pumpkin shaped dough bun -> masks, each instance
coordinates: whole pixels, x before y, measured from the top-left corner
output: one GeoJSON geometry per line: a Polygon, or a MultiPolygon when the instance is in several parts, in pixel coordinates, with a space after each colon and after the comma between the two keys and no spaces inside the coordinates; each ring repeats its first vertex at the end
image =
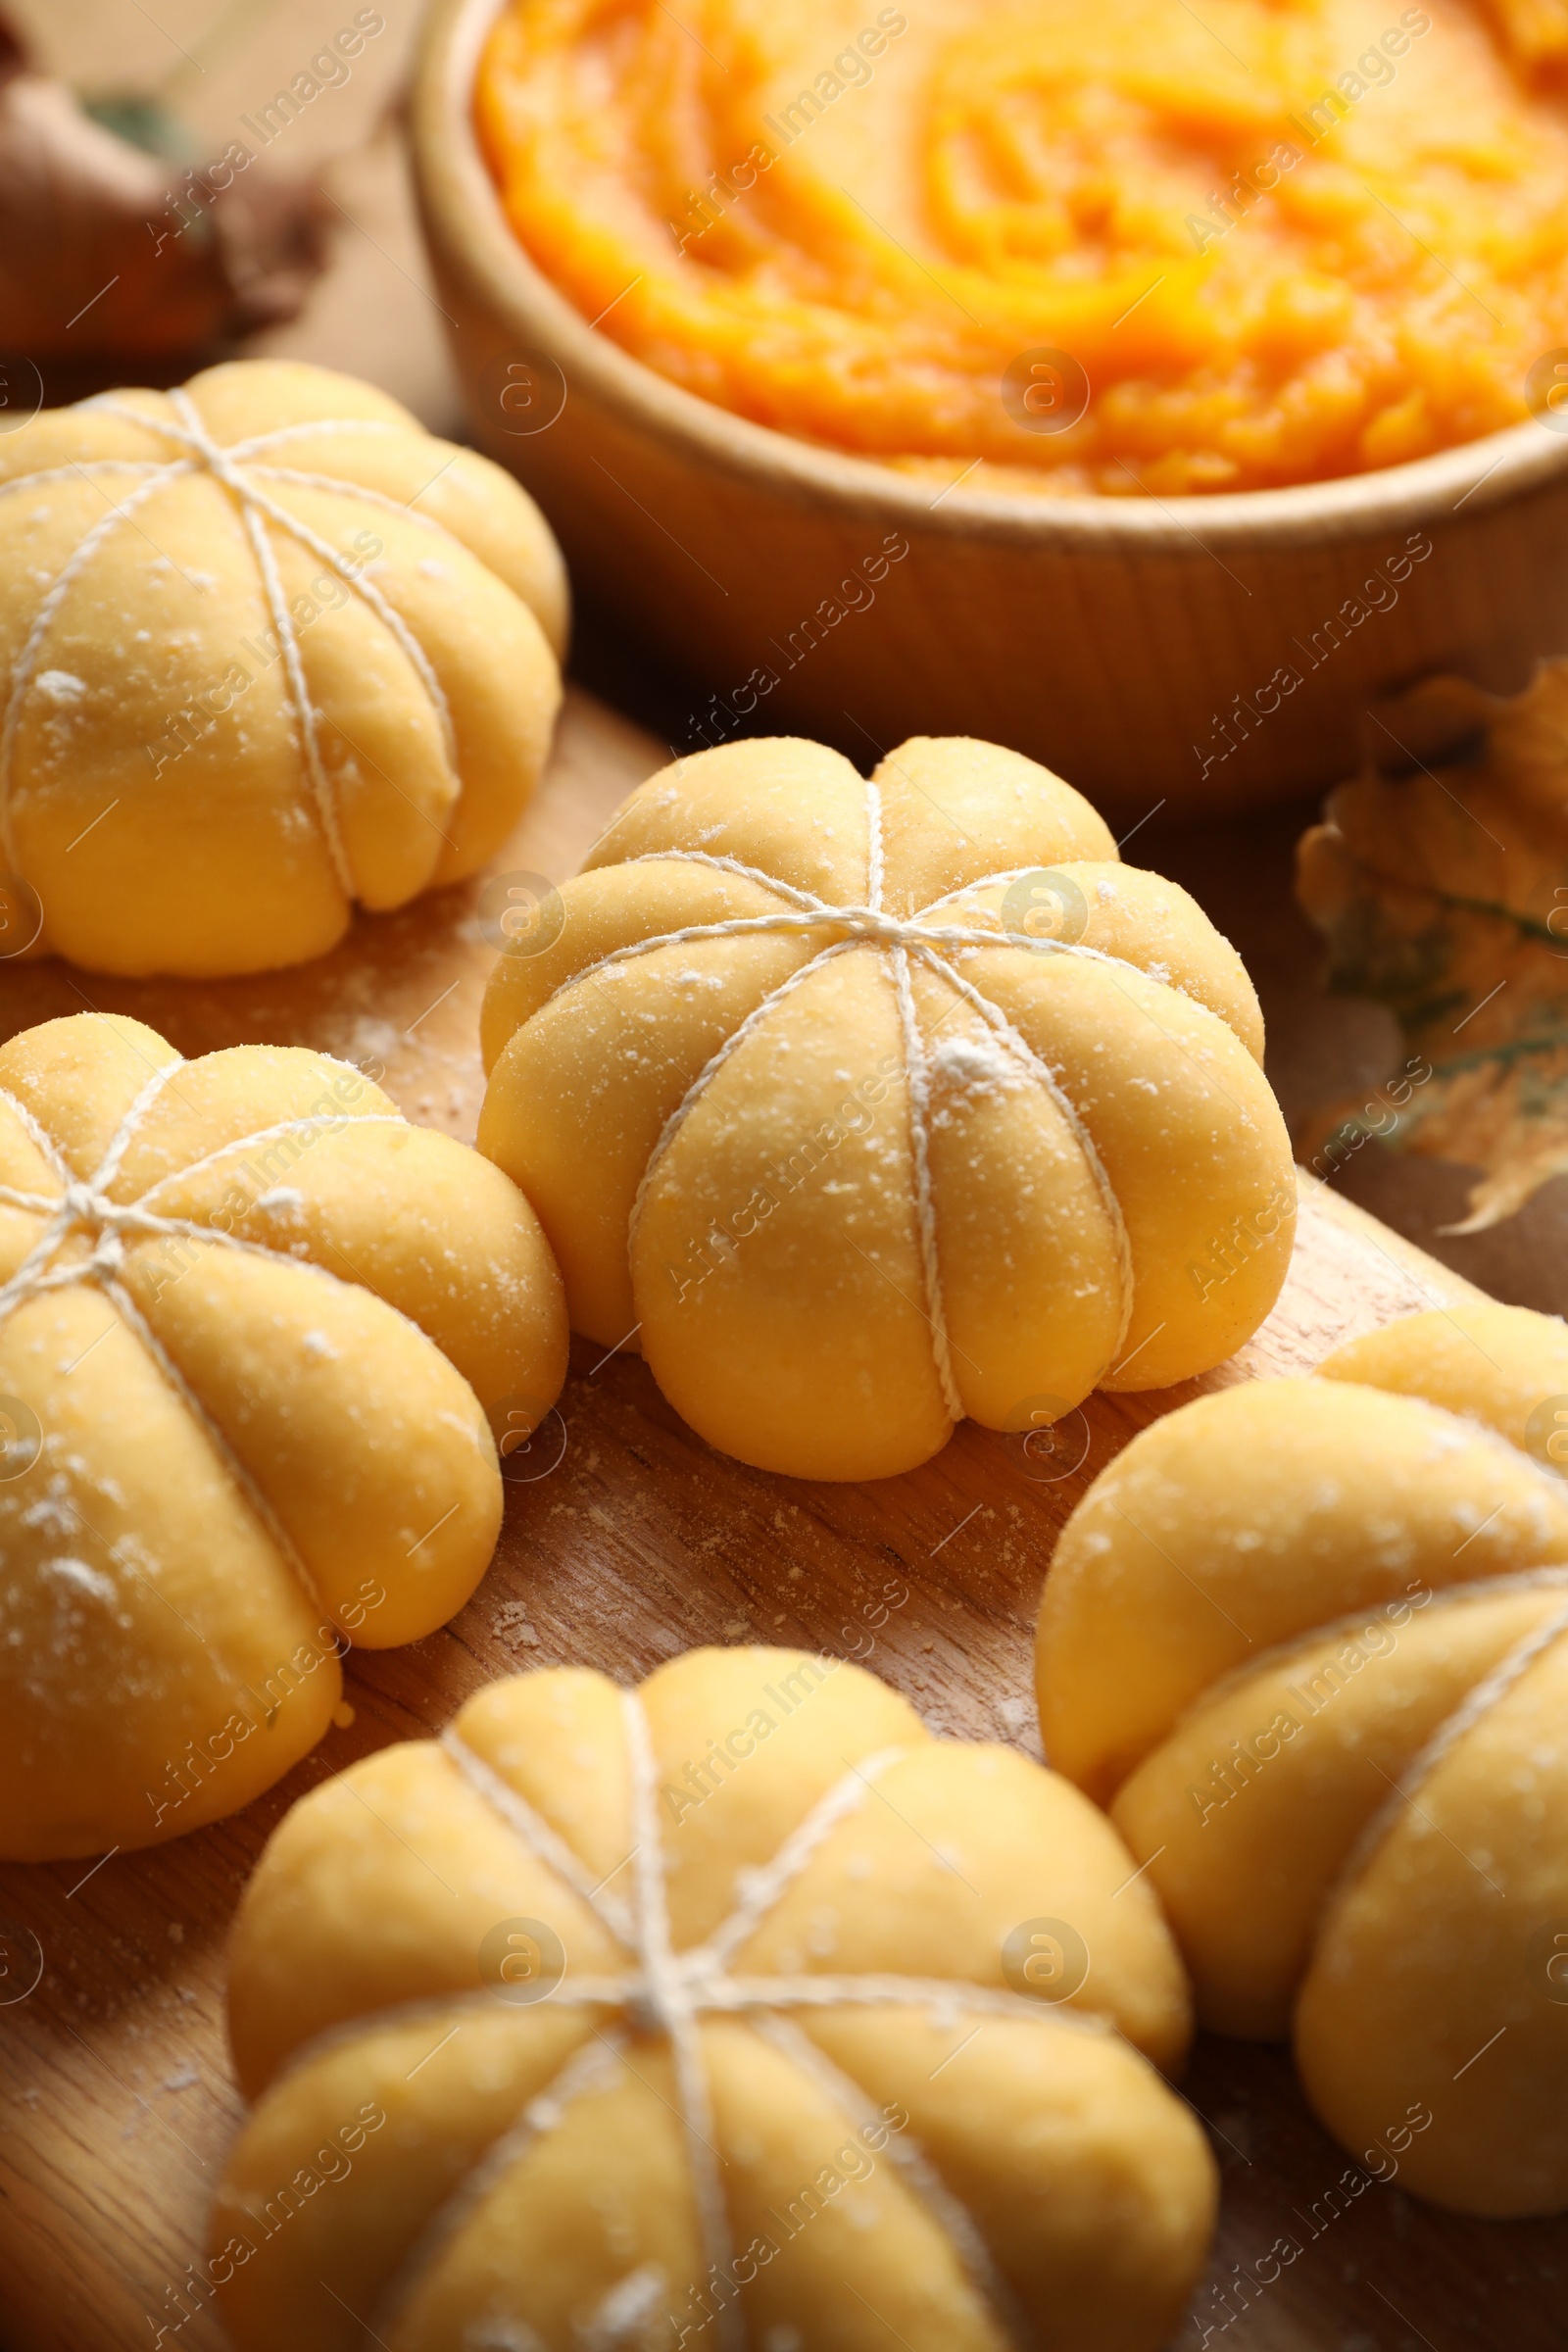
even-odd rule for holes
{"type": "Polygon", "coordinates": [[[1306,2091],[1328,2127],[1378,2176],[1460,2211],[1499,2217],[1556,2213],[1568,2199],[1568,1328],[1526,1310],[1485,1303],[1413,1316],[1336,1350],[1312,1378],[1242,1385],[1186,1405],[1139,1435],[1099,1478],[1064,1528],[1046,1586],[1037,1648],[1041,1724],[1052,1762],[1103,1802],[1159,1897],[1193,1973],[1200,2018],[1221,2033],[1293,2039],[1306,2091]]]}
{"type": "Polygon", "coordinates": [[[665,1396],[709,1443],[760,1467],[814,1479],[866,1479],[902,1473],[934,1454],[965,1414],[996,1430],[1053,1422],[1096,1388],[1163,1387],[1223,1361],[1268,1314],[1283,1281],[1294,1232],[1295,1179],[1285,1125],[1261,1070],[1261,1016],[1240,958],[1179,887],[1120,862],[1105,824],[1078,793],[1027,758],[975,740],[915,738],[886,757],[868,783],[835,751],[788,737],[711,749],[655,774],[623,806],[560,907],[492,972],[481,1026],[489,1082],[477,1142],[528,1194],[562,1263],[572,1325],[603,1346],[637,1345],[665,1396]]]}
{"type": "Polygon", "coordinates": [[[466,1602],[490,1559],[501,1518],[501,1480],[493,1432],[541,1418],[565,1377],[566,1329],[559,1276],[530,1208],[505,1177],[454,1139],[412,1125],[354,1066],[306,1050],[240,1047],[187,1062],[151,1029],[120,1016],[86,1014],[48,1022],[0,1046],[0,1855],[34,1861],[157,1843],[233,1810],[270,1786],[319,1740],[341,1696],[340,1654],[352,1642],[378,1648],[426,1635],[466,1602]]]}
{"type": "Polygon", "coordinates": [[[290,361],[239,361],[213,368],[175,391],[120,390],[38,415],[0,441],[0,863],[9,952],[57,953],[99,972],[215,977],[289,964],[330,950],[360,906],[383,910],[478,870],[505,841],[542,770],[559,703],[567,593],[560,553],[533,501],[495,464],[430,436],[395,400],[352,378],[290,361]]]}
{"type": "Polygon", "coordinates": [[[1069,1785],[1008,1748],[933,1740],[906,1701],[853,1664],[761,1646],[688,1651],[629,1692],[591,1670],[539,1670],[478,1690],[440,1740],[384,1748],[298,1801],[270,1838],[240,1906],[230,1946],[229,2026],[240,2084],[258,2102],[229,2160],[212,2222],[213,2273],[239,2352],[457,2351],[483,2344],[564,2352],[599,2344],[908,2352],[1157,2352],[1205,2261],[1216,2173],[1202,2130],[1155,2070],[1180,2061],[1190,2033],[1186,1985],[1161,1917],[1110,1825],[1069,1785]]]}

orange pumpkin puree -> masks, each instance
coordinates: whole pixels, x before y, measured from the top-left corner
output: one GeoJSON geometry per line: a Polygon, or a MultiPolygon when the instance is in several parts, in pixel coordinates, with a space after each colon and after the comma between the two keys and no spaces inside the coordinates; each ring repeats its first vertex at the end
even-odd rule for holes
{"type": "Polygon", "coordinates": [[[1568,112],[1553,89],[1568,56],[1565,0],[512,0],[481,61],[477,121],[512,223],[530,256],[599,330],[691,392],[798,437],[970,486],[1128,495],[1229,492],[1355,474],[1468,441],[1527,415],[1527,375],[1568,342],[1568,112]]]}

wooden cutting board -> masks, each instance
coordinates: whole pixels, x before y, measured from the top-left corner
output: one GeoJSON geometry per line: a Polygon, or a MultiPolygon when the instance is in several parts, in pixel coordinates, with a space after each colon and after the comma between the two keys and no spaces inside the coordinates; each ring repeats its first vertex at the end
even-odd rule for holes
{"type": "MultiPolygon", "coordinates": [[[[906,1693],[935,1728],[1038,1748],[1030,1686],[1032,1623],[1055,1533],[1094,1476],[1137,1429],[1203,1388],[1310,1367],[1337,1342],[1400,1314],[1479,1294],[1361,1213],[1315,1188],[1304,1201],[1291,1280],[1271,1320],[1235,1361],[1187,1390],[1091,1400],[1051,1460],[966,1423],[937,1459],[910,1476],[860,1487],[796,1484],[714,1455],[665,1407],[640,1361],[580,1345],[539,1478],[510,1485],[498,1556],[478,1594],[451,1626],[412,1647],[344,1661],[354,1719],[243,1814],[151,1853],[0,1871],[0,2338],[7,2352],[125,2352],[163,2342],[201,2352],[223,2341],[206,2294],[188,2282],[203,2264],[206,2209],[241,2112],[226,2061],[222,2017],[223,1937],[240,1889],[267,1836],[291,1801],[375,1746],[435,1730],[488,1678],[568,1659],[631,1679],[694,1642],[764,1640],[857,1656],[906,1693]]],[[[1486,2225],[1444,2216],[1361,2176],[1306,2115],[1285,2052],[1202,2038],[1183,2089],[1209,2127],[1225,2179],[1225,2206],[1214,2264],[1175,2343],[1252,2352],[1469,2352],[1476,2344],[1544,2352],[1568,2342],[1568,2233],[1560,2224],[1486,2225]],[[1268,2252],[1283,2237],[1300,2250],[1283,2264],[1268,2252]]],[[[0,973],[0,1034],[89,1005],[137,1014],[191,1055],[239,1041],[296,1042],[385,1064],[387,1085],[409,1115],[471,1139],[483,1085],[474,1043],[478,1001],[491,960],[473,887],[361,924],[336,954],[297,972],[209,986],[107,982],[50,962],[0,973]]],[[[551,774],[501,864],[560,879],[574,870],[622,796],[662,758],[660,746],[580,695],[569,702],[551,774]]]]}

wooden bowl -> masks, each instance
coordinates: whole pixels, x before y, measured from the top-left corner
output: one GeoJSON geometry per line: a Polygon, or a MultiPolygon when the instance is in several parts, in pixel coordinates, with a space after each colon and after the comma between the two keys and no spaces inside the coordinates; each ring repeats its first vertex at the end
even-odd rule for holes
{"type": "Polygon", "coordinates": [[[1568,434],[1532,420],[1453,451],[1367,475],[1291,489],[1171,501],[1004,495],[931,485],[754,424],[672,385],[593,328],[529,260],[508,223],[473,131],[471,96],[478,53],[504,0],[437,0],[425,35],[413,114],[417,178],[425,228],[478,442],[532,491],[558,531],[579,588],[660,650],[693,685],[691,720],[672,748],[684,753],[746,731],[802,732],[836,743],[862,765],[909,732],[967,733],[1012,745],[1056,768],[1115,818],[1138,819],[1162,800],[1183,812],[1220,811],[1329,783],[1355,766],[1367,706],[1432,669],[1458,671],[1498,692],[1522,686],[1537,658],[1568,646],[1568,434]]]}

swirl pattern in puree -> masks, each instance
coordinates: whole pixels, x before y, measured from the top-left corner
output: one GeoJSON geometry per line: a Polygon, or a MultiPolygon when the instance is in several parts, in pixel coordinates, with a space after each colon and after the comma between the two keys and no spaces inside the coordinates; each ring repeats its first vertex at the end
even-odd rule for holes
{"type": "Polygon", "coordinates": [[[951,481],[978,459],[971,485],[1107,494],[1227,492],[1350,475],[1467,441],[1525,416],[1527,370],[1568,337],[1568,112],[1552,83],[1568,53],[1565,0],[1497,0],[1490,15],[1458,0],[511,0],[480,69],[478,121],[512,220],[527,251],[589,319],[662,373],[713,402],[797,436],[951,481]],[[1031,354],[1064,352],[1090,386],[1080,419],[1055,431],[1083,379],[1048,367],[1027,403],[1031,354]]]}

